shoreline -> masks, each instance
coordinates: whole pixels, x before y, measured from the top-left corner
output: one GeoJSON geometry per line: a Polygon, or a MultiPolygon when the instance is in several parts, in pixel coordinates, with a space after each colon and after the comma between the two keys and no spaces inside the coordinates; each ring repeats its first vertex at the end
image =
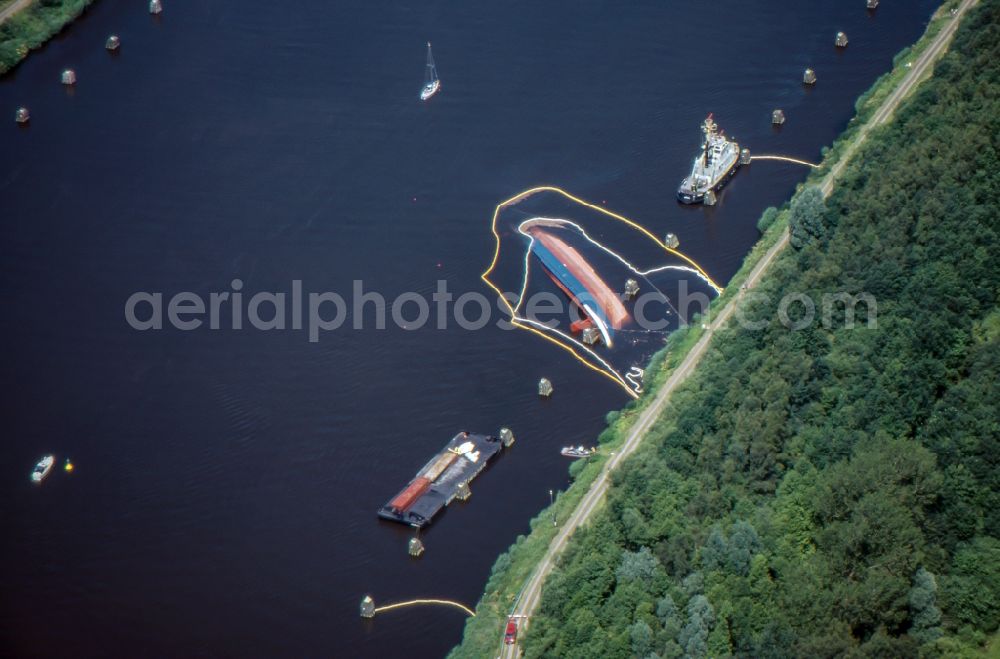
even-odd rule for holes
{"type": "MultiPolygon", "coordinates": [[[[547,569],[537,569],[543,558],[550,570],[554,562],[544,558],[551,547],[568,539],[571,533],[561,534],[562,526],[556,528],[549,523],[553,518],[568,520],[592,491],[607,488],[605,465],[611,455],[616,465],[621,456],[615,454],[647,425],[654,426],[660,415],[647,420],[642,413],[668,394],[677,375],[692,364],[685,362],[689,356],[704,349],[714,327],[703,326],[700,317],[695,316],[687,327],[677,329],[668,337],[667,344],[651,358],[647,372],[656,374],[645,396],[627,404],[623,410],[608,412],[608,426],[597,438],[602,454],[585,462],[576,462],[569,468],[572,482],[566,490],[559,492],[553,505],[542,509],[531,521],[529,536],[522,535],[497,559],[476,609],[477,615],[467,621],[462,640],[447,656],[451,659],[480,656],[483,652],[495,653],[507,617],[526,588],[538,591],[532,604],[537,604],[547,569]]],[[[938,53],[929,50],[943,30],[953,23],[948,11],[961,3],[950,1],[942,4],[931,17],[924,33],[913,45],[902,50],[894,59],[892,69],[881,76],[856,100],[856,113],[840,136],[828,147],[824,147],[821,166],[811,172],[781,208],[744,259],[742,265],[725,287],[724,292],[709,303],[709,315],[724,321],[730,301],[746,283],[754,281],[788,242],[788,206],[806,189],[817,186],[827,196],[870,130],[885,122],[910,91],[929,75],[923,69],[937,60],[938,53]],[[916,76],[906,85],[900,84],[908,79],[912,62],[918,62],[916,76]]],[[[592,508],[599,507],[603,497],[599,495],[592,508]]]]}
{"type": "Polygon", "coordinates": [[[40,48],[78,19],[95,0],[61,0],[58,5],[47,6],[32,0],[15,0],[12,4],[0,11],[0,76],[4,76],[26,59],[30,52],[40,48]]]}

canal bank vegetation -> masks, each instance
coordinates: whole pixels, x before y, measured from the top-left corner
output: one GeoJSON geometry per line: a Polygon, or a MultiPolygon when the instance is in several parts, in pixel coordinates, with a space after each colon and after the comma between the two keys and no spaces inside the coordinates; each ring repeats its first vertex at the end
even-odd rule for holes
{"type": "Polygon", "coordinates": [[[0,75],[10,70],[26,57],[31,50],[38,48],[67,25],[79,17],[94,0],[37,0],[28,7],[14,15],[0,25],[0,75]]]}
{"type": "Polygon", "coordinates": [[[924,34],[918,42],[900,51],[893,59],[893,68],[881,76],[872,87],[858,98],[855,104],[856,113],[845,130],[831,146],[822,150],[823,160],[820,168],[814,171],[810,178],[814,180],[826,176],[846,149],[855,142],[861,129],[872,117],[908,73],[912,65],[927,49],[935,38],[953,18],[951,11],[958,7],[960,0],[946,0],[933,15],[924,34]]]}
{"type": "Polygon", "coordinates": [[[604,508],[575,538],[548,583],[525,645],[528,657],[612,657],[978,656],[1000,625],[1000,401],[996,381],[1000,360],[999,264],[995,257],[1000,162],[995,135],[1000,133],[1000,0],[987,0],[971,15],[932,77],[899,109],[895,122],[870,134],[818,215],[790,209],[793,242],[758,288],[772,298],[753,307],[752,317],[770,321],[762,332],[733,328],[720,332],[695,375],[674,394],[665,415],[636,455],[617,471],[604,508]],[[793,332],[775,319],[778,298],[793,291],[812,295],[839,291],[872,293],[878,301],[878,329],[809,326],[793,332]]]}
{"type": "Polygon", "coordinates": [[[476,608],[476,616],[467,620],[462,644],[448,656],[476,658],[496,656],[501,641],[500,633],[520,591],[542,558],[559,529],[557,525],[567,519],[599,476],[611,454],[620,449],[630,428],[642,411],[652,402],[656,391],[668,379],[670,369],[666,363],[672,361],[672,352],[676,351],[681,335],[674,333],[667,346],[654,357],[646,372],[653,374],[646,394],[639,400],[629,402],[622,411],[610,411],[607,416],[607,427],[598,437],[599,454],[593,458],[573,462],[569,469],[573,484],[565,491],[559,492],[552,506],[545,509],[529,522],[530,532],[526,535],[520,535],[508,550],[499,556],[493,567],[482,597],[476,608]]]}
{"type": "MultiPolygon", "coordinates": [[[[934,75],[898,112],[896,122],[871,134],[820,213],[803,231],[803,213],[788,207],[769,213],[762,239],[716,305],[734,297],[752,267],[791,223],[800,236],[757,288],[773,300],[750,309],[752,318],[773,319],[782,293],[869,292],[878,299],[878,330],[810,327],[794,333],[774,320],[765,331],[721,330],[694,376],[683,385],[636,455],[616,471],[605,507],[577,534],[546,585],[541,606],[526,637],[526,655],[551,657],[810,656],[977,656],[986,643],[995,646],[1000,607],[1000,435],[995,375],[1000,364],[995,211],[1000,183],[997,149],[1000,0],[986,0],[968,19],[934,75]]],[[[498,559],[483,598],[452,657],[496,656],[506,615],[553,536],[550,510],[532,521],[532,531],[498,559]]],[[[601,461],[574,464],[575,483],[555,501],[556,519],[564,519],[598,476],[601,461]]],[[[696,323],[672,335],[659,367],[648,369],[660,384],[704,331],[696,323]]],[[[610,419],[601,442],[619,446],[636,414],[655,394],[655,383],[646,396],[610,419]]],[[[824,170],[856,135],[850,132],[829,152],[824,170]]],[[[899,83],[891,76],[879,81],[871,97],[899,83]]],[[[817,171],[804,187],[816,186],[827,171],[817,171]]],[[[923,49],[938,27],[914,47],[923,49]]]]}

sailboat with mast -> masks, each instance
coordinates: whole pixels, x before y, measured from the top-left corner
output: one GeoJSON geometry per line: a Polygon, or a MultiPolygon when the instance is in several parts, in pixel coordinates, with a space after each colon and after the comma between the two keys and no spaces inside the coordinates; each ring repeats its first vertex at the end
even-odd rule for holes
{"type": "Polygon", "coordinates": [[[427,42],[427,58],[425,83],[420,93],[420,99],[426,101],[440,90],[440,83],[433,58],[431,48],[431,43],[427,42]]]}

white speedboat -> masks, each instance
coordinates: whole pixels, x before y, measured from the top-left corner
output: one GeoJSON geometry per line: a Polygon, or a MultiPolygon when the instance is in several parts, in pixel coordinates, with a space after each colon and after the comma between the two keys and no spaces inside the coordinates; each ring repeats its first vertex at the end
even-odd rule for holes
{"type": "Polygon", "coordinates": [[[427,45],[427,53],[426,76],[425,83],[420,93],[420,99],[425,102],[439,91],[441,85],[437,73],[432,54],[430,41],[427,45]]]}
{"type": "Polygon", "coordinates": [[[36,464],[31,474],[31,480],[35,483],[41,483],[44,478],[49,474],[54,464],[54,455],[46,455],[36,464]]]}
{"type": "Polygon", "coordinates": [[[597,450],[594,446],[588,449],[581,446],[576,447],[564,447],[561,451],[561,455],[576,459],[589,457],[597,453],[597,450]]]}

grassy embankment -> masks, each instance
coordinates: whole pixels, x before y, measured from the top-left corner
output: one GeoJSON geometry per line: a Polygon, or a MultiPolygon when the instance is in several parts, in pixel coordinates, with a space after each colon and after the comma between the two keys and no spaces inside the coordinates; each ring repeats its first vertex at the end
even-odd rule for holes
{"type": "MultiPolygon", "coordinates": [[[[560,492],[552,507],[544,509],[530,522],[530,534],[519,536],[511,547],[497,559],[476,610],[478,616],[467,621],[462,643],[449,654],[450,659],[492,656],[498,649],[503,623],[520,591],[554,537],[556,530],[551,523],[552,516],[565,520],[600,474],[609,453],[617,450],[640,411],[655,398],[655,393],[702,335],[701,320],[696,317],[688,327],[677,330],[669,338],[666,347],[653,357],[646,371],[651,380],[643,397],[630,403],[620,412],[608,412],[608,427],[597,437],[603,455],[586,462],[576,462],[569,468],[573,483],[566,491],[560,492]]],[[[908,70],[906,64],[920,55],[949,20],[950,9],[957,4],[957,0],[947,2],[935,13],[925,33],[917,43],[899,53],[894,59],[893,69],[881,77],[856,103],[856,114],[845,131],[831,147],[823,149],[823,161],[798,188],[796,194],[806,187],[818,185],[846,150],[859,139],[858,131],[872,116],[883,101],[897,86],[908,70]]],[[[761,238],[745,258],[742,266],[729,282],[724,293],[712,302],[709,312],[729,303],[756,264],[782,237],[788,226],[788,203],[779,210],[766,212],[759,226],[763,231],[761,238]]]]}
{"type": "MultiPolygon", "coordinates": [[[[31,50],[41,47],[44,43],[81,15],[86,8],[94,0],[38,0],[25,9],[15,14],[0,25],[0,75],[6,73],[26,57],[31,50]]],[[[0,0],[0,11],[10,3],[4,0],[0,0]]]]}

